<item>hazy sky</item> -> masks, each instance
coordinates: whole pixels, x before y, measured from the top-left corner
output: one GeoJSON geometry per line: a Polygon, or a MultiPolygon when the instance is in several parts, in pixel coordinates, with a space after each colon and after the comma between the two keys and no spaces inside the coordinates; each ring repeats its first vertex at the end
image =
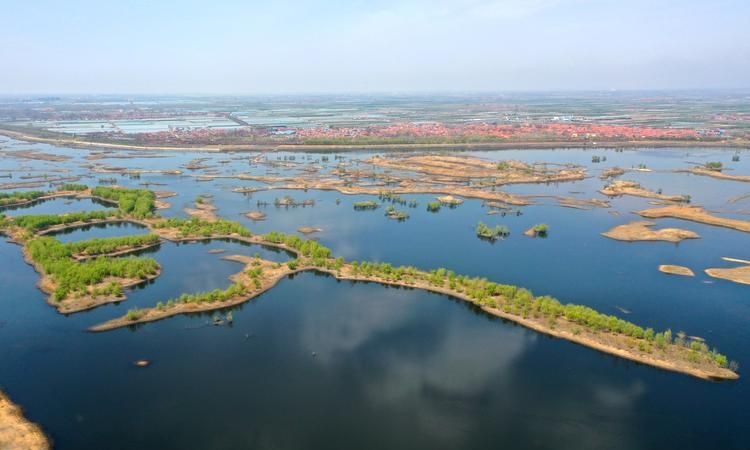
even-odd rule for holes
{"type": "Polygon", "coordinates": [[[8,94],[29,93],[236,93],[487,91],[585,89],[750,88],[750,0],[361,0],[171,1],[3,0],[0,17],[0,92],[8,94]]]}

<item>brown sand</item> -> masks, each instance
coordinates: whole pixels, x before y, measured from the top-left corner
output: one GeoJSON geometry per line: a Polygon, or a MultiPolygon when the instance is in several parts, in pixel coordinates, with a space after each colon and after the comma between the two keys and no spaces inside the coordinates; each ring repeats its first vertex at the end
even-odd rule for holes
{"type": "Polygon", "coordinates": [[[503,161],[501,167],[495,162],[473,157],[465,156],[434,154],[416,155],[384,157],[375,157],[365,161],[365,163],[392,169],[423,173],[432,176],[450,177],[463,179],[470,178],[479,178],[492,179],[491,184],[498,185],[516,183],[536,183],[555,182],[579,180],[585,178],[585,168],[578,166],[566,166],[561,169],[549,169],[547,164],[539,164],[531,165],[518,161],[511,160],[503,161]]]}
{"type": "Polygon", "coordinates": [[[647,198],[651,198],[673,202],[684,202],[688,200],[688,197],[682,196],[673,196],[660,194],[641,187],[638,182],[620,180],[616,180],[598,192],[608,196],[616,196],[627,195],[647,198]]]}
{"type": "Polygon", "coordinates": [[[0,449],[5,450],[46,450],[50,448],[50,443],[38,425],[30,422],[23,415],[21,408],[11,402],[10,400],[4,393],[0,392],[0,449]]]}
{"type": "Polygon", "coordinates": [[[436,197],[439,202],[443,204],[450,205],[457,205],[463,203],[463,199],[458,198],[454,197],[451,195],[447,195],[443,196],[440,196],[436,197]]]}
{"type": "Polygon", "coordinates": [[[558,201],[560,206],[577,209],[589,210],[593,207],[610,208],[610,203],[607,201],[596,199],[580,199],[571,197],[563,196],[559,196],[558,201]]]}
{"type": "Polygon", "coordinates": [[[246,217],[252,220],[257,221],[265,220],[267,216],[266,215],[266,214],[260,211],[252,211],[245,214],[246,217]]]}
{"type": "Polygon", "coordinates": [[[750,265],[743,266],[732,268],[710,268],[705,270],[705,273],[712,277],[723,279],[737,283],[750,285],[750,265]]]}
{"type": "Polygon", "coordinates": [[[728,180],[746,182],[750,182],[750,176],[744,175],[732,175],[724,173],[720,171],[707,169],[703,167],[696,167],[691,169],[683,170],[677,170],[683,172],[688,172],[697,175],[703,176],[707,176],[715,178],[728,180]]]}
{"type": "Polygon", "coordinates": [[[218,209],[210,203],[204,201],[203,203],[195,203],[195,209],[189,208],[184,208],[184,211],[192,217],[198,218],[202,220],[211,221],[216,221],[218,218],[215,212],[218,209]]]}
{"type": "Polygon", "coordinates": [[[640,221],[637,221],[626,224],[617,226],[602,234],[604,236],[613,239],[624,241],[658,241],[679,242],[685,239],[695,239],[701,237],[696,233],[689,230],[675,228],[651,229],[655,224],[654,222],[640,221]]]}
{"type": "Polygon", "coordinates": [[[614,178],[623,175],[625,172],[625,170],[621,168],[617,167],[613,167],[603,171],[599,178],[603,179],[614,178]]]}
{"type": "Polygon", "coordinates": [[[712,215],[705,211],[702,207],[695,206],[673,205],[660,208],[656,208],[639,211],[638,214],[644,217],[651,218],[674,218],[692,221],[709,225],[724,227],[746,232],[750,232],[750,221],[746,221],[734,219],[723,218],[712,215]]]}
{"type": "Polygon", "coordinates": [[[674,275],[687,276],[692,277],[695,275],[693,271],[687,267],[676,265],[661,265],[658,267],[661,272],[674,275]]]}

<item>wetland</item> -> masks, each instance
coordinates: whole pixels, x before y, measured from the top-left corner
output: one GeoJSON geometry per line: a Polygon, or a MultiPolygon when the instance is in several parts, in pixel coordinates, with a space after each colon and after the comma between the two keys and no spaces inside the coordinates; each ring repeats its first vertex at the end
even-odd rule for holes
{"type": "Polygon", "coordinates": [[[87,151],[0,138],[0,148],[27,151],[0,159],[0,169],[13,169],[22,160],[29,173],[48,173],[63,168],[86,189],[68,189],[52,176],[39,186],[4,189],[1,225],[8,240],[0,243],[4,270],[0,278],[0,337],[3,341],[0,385],[10,400],[22,408],[23,426],[42,431],[56,449],[141,448],[353,448],[493,448],[511,438],[532,448],[574,445],[579,448],[748,447],[750,437],[743,430],[750,396],[741,363],[750,361],[746,269],[750,199],[744,180],[680,171],[690,162],[722,161],[737,176],[750,175],[750,155],[733,162],[734,151],[710,148],[517,150],[404,154],[370,150],[333,153],[271,152],[175,153],[164,159],[121,151],[97,153],[94,169],[87,151]],[[665,276],[655,267],[692,267],[695,277],[665,276]],[[151,184],[169,195],[169,203],[158,206],[151,184]],[[592,154],[606,155],[606,163],[592,163],[592,154]],[[30,373],[56,373],[47,379],[26,376],[30,373]],[[101,172],[116,180],[100,184],[101,172]]]}

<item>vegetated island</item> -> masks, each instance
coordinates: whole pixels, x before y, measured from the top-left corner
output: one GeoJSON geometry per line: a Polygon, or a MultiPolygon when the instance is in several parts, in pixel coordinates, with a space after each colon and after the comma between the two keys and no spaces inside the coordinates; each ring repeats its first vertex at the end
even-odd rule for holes
{"type": "Polygon", "coordinates": [[[8,193],[0,192],[0,208],[23,206],[37,202],[60,197],[71,197],[86,198],[90,197],[90,192],[86,185],[78,184],[63,184],[54,191],[19,191],[8,193]]]}
{"type": "Polygon", "coordinates": [[[622,175],[626,172],[626,169],[625,169],[618,167],[612,167],[603,171],[600,175],[600,179],[605,180],[618,177],[622,175]]]}
{"type": "Polygon", "coordinates": [[[362,201],[354,202],[353,205],[354,210],[360,210],[358,211],[367,210],[372,210],[376,209],[380,206],[378,202],[372,200],[368,200],[366,201],[362,201]]]}
{"type": "MultiPolygon", "coordinates": [[[[419,162],[415,163],[413,159],[394,154],[387,157],[377,157],[363,161],[341,162],[328,173],[320,173],[317,167],[309,167],[306,175],[288,176],[264,176],[245,173],[235,174],[193,175],[201,180],[220,179],[234,179],[259,182],[266,185],[236,188],[233,192],[248,193],[277,189],[288,190],[334,190],[346,195],[376,195],[382,199],[405,194],[434,194],[449,198],[472,198],[518,206],[530,204],[526,197],[499,191],[498,186],[514,183],[553,183],[580,180],[585,176],[585,167],[544,163],[529,165],[515,161],[490,162],[482,159],[460,156],[425,154],[414,156],[419,162]]],[[[278,161],[266,163],[270,165],[284,164],[278,161]]]]}
{"type": "Polygon", "coordinates": [[[16,405],[0,390],[0,449],[6,450],[47,450],[51,447],[49,441],[39,426],[29,421],[24,415],[20,407],[16,405]]]}
{"type": "Polygon", "coordinates": [[[217,209],[210,201],[203,198],[204,197],[199,196],[195,200],[194,204],[195,208],[184,208],[184,211],[190,216],[205,220],[215,220],[217,217],[215,212],[217,209]]]}
{"type": "Polygon", "coordinates": [[[602,233],[603,236],[613,239],[623,241],[656,241],[679,242],[686,239],[696,239],[700,237],[697,233],[689,230],[677,228],[671,228],[653,229],[655,222],[643,221],[635,221],[630,223],[616,226],[606,232],[602,233]]]}
{"type": "Polygon", "coordinates": [[[724,227],[746,232],[750,232],[750,221],[718,217],[706,212],[704,208],[698,206],[672,205],[659,208],[655,208],[638,211],[637,214],[647,218],[673,218],[691,221],[716,226],[724,227]]]}
{"type": "Polygon", "coordinates": [[[411,267],[395,267],[385,263],[355,262],[347,263],[341,258],[332,258],[330,250],[313,241],[301,239],[297,236],[270,233],[263,236],[254,236],[248,241],[274,246],[297,254],[297,258],[282,264],[256,258],[244,259],[246,266],[240,273],[232,277],[234,284],[227,289],[181,296],[158,304],[154,308],[134,309],[124,316],[93,327],[91,331],[103,331],[166,318],[178,314],[227,308],[258,296],[288,275],[308,270],[328,273],[341,280],[368,281],[397,286],[422,289],[452,296],[474,304],[491,314],[519,323],[532,329],[588,346],[624,358],[706,379],[736,379],[738,374],[728,368],[724,357],[713,353],[702,343],[686,342],[683,338],[673,339],[671,332],[657,333],[649,329],[645,330],[616,317],[604,315],[584,306],[576,305],[564,305],[550,297],[535,297],[525,289],[494,283],[484,279],[461,276],[441,268],[428,272],[411,267]]]}
{"type": "Polygon", "coordinates": [[[492,241],[509,236],[510,232],[507,226],[501,225],[497,225],[493,227],[488,226],[482,222],[479,222],[475,230],[478,237],[481,239],[492,241]]]}
{"type": "Polygon", "coordinates": [[[491,185],[498,186],[506,184],[526,183],[541,183],[571,181],[582,180],[586,173],[584,166],[564,165],[558,170],[549,167],[556,164],[539,163],[530,165],[519,161],[511,160],[496,162],[474,157],[454,155],[426,154],[423,155],[396,155],[385,157],[374,157],[363,162],[383,168],[423,173],[431,177],[444,177],[464,179],[483,179],[485,185],[491,185]]]}
{"type": "MultiPolygon", "coordinates": [[[[385,192],[389,192],[393,194],[445,194],[449,196],[458,196],[483,200],[501,202],[513,205],[522,206],[529,205],[528,201],[522,196],[499,191],[492,191],[477,187],[454,185],[416,184],[410,181],[402,181],[398,186],[390,187],[386,190],[378,186],[357,186],[352,184],[345,179],[329,180],[300,179],[292,182],[270,185],[262,187],[236,188],[232,192],[243,193],[252,193],[261,191],[278,189],[283,190],[333,190],[345,195],[371,195],[378,196],[385,192]]],[[[246,177],[235,176],[240,180],[246,177]]]]}
{"type": "Polygon", "coordinates": [[[106,303],[125,300],[123,289],[147,282],[160,274],[162,268],[151,258],[128,257],[124,258],[117,257],[156,246],[160,243],[158,235],[131,236],[89,240],[64,244],[54,238],[44,235],[54,231],[96,223],[129,221],[139,223],[147,218],[154,217],[155,199],[153,192],[143,189],[125,189],[100,186],[90,191],[90,196],[117,205],[119,209],[87,212],[79,212],[56,215],[24,215],[13,217],[0,216],[0,231],[9,236],[13,242],[23,246],[24,259],[35,268],[40,275],[39,288],[49,295],[48,302],[62,313],[72,313],[96,307],[106,303]]]}
{"type": "Polygon", "coordinates": [[[255,210],[257,211],[252,211],[245,213],[245,216],[250,219],[254,221],[261,221],[266,219],[267,215],[265,213],[255,210]]]}
{"type": "Polygon", "coordinates": [[[396,209],[394,205],[389,205],[385,211],[385,215],[390,219],[398,221],[403,221],[407,220],[410,216],[407,212],[396,209]]]}
{"type": "Polygon", "coordinates": [[[580,199],[572,197],[564,196],[557,196],[558,203],[560,206],[569,208],[587,210],[591,209],[592,207],[605,208],[611,208],[609,201],[597,199],[580,199]]]}
{"type": "Polygon", "coordinates": [[[684,276],[693,277],[695,274],[690,268],[682,266],[676,265],[659,265],[658,269],[662,272],[667,274],[684,276]]]}
{"type": "Polygon", "coordinates": [[[677,169],[676,172],[686,172],[701,176],[707,176],[719,179],[721,179],[744,182],[750,182],[750,176],[746,175],[732,175],[723,172],[723,165],[719,162],[709,162],[703,166],[699,166],[688,169],[677,169]]]}
{"type": "Polygon", "coordinates": [[[547,237],[549,230],[549,226],[546,224],[537,224],[532,227],[528,229],[523,234],[530,237],[547,237]]]}
{"type": "MultiPolygon", "coordinates": [[[[274,232],[263,235],[255,235],[238,223],[224,220],[178,219],[162,219],[153,215],[153,194],[149,191],[104,188],[99,194],[118,203],[118,211],[11,217],[0,216],[0,229],[6,234],[23,237],[17,241],[27,250],[41,238],[34,233],[54,225],[105,223],[114,219],[140,223],[162,238],[178,241],[217,239],[231,239],[278,248],[294,254],[296,258],[284,264],[254,258],[244,260],[246,266],[241,273],[233,276],[233,284],[228,289],[181,296],[149,308],[131,310],[124,316],[93,327],[91,331],[103,331],[162,319],[179,314],[222,309],[244,302],[261,294],[289,275],[302,271],[315,271],[329,274],[341,280],[372,282],[410,288],[417,288],[451,296],[476,305],[488,313],[517,323],[534,330],[564,339],[617,356],[649,365],[706,379],[737,379],[736,364],[702,342],[687,341],[680,335],[674,340],[670,330],[658,333],[649,328],[645,329],[617,317],[599,313],[586,306],[561,303],[550,296],[535,296],[528,290],[514,286],[498,284],[482,278],[462,276],[441,268],[429,272],[406,266],[396,267],[386,263],[364,262],[347,262],[342,258],[334,258],[330,250],[315,241],[274,232]],[[83,214],[97,214],[83,220],[83,214]]],[[[89,262],[76,262],[54,242],[42,241],[41,249],[42,261],[32,261],[42,276],[52,273],[65,294],[78,289],[91,294],[92,279],[88,277],[71,285],[63,283],[58,271],[43,263],[51,258],[74,274],[89,262]]],[[[107,263],[107,257],[95,259],[107,263]]]]}
{"type": "Polygon", "coordinates": [[[323,230],[322,228],[316,227],[299,227],[297,231],[301,233],[306,235],[314,233],[322,232],[323,230]]]}
{"type": "Polygon", "coordinates": [[[445,195],[443,196],[439,196],[438,195],[437,200],[441,205],[445,205],[450,207],[454,207],[459,205],[463,203],[463,199],[454,197],[455,196],[449,195],[445,195]]]}
{"type": "Polygon", "coordinates": [[[626,195],[641,197],[646,198],[651,198],[668,201],[686,203],[690,203],[690,196],[688,195],[675,196],[671,195],[665,195],[660,192],[655,192],[644,188],[638,183],[633,181],[615,180],[600,190],[599,192],[605,195],[612,197],[626,195]]]}

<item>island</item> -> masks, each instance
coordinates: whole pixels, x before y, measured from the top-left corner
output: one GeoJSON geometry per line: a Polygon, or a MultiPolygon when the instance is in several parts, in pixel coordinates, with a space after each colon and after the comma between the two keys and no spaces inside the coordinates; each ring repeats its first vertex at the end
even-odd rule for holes
{"type": "Polygon", "coordinates": [[[537,224],[532,227],[526,230],[523,234],[529,237],[547,237],[549,229],[549,226],[546,224],[537,224]]]}
{"type": "Polygon", "coordinates": [[[690,269],[686,267],[677,265],[660,265],[658,268],[661,272],[673,275],[686,276],[691,277],[695,276],[694,272],[690,269]]]}
{"type": "Polygon", "coordinates": [[[492,241],[509,236],[510,232],[507,226],[499,225],[492,227],[488,226],[480,221],[476,227],[476,233],[479,238],[487,240],[492,241]]]}
{"type": "Polygon", "coordinates": [[[633,181],[617,180],[611,183],[600,190],[599,192],[610,197],[626,195],[648,198],[652,198],[671,202],[690,203],[690,196],[684,195],[677,196],[675,195],[666,195],[659,192],[655,192],[644,188],[638,183],[633,181]]]}
{"type": "Polygon", "coordinates": [[[647,218],[674,218],[696,222],[715,226],[724,227],[746,232],[750,232],[750,221],[717,217],[707,212],[704,208],[697,206],[674,205],[657,208],[648,209],[637,212],[640,215],[647,218]]]}
{"type": "Polygon", "coordinates": [[[680,242],[686,239],[696,239],[700,237],[697,233],[689,230],[677,228],[669,228],[653,229],[656,223],[645,221],[635,221],[625,224],[616,226],[606,232],[602,233],[603,236],[613,239],[623,241],[655,241],[680,242]]]}
{"type": "Polygon", "coordinates": [[[750,285],[750,265],[741,266],[732,268],[710,268],[705,270],[706,274],[712,277],[726,280],[741,284],[750,285]]]}
{"type": "Polygon", "coordinates": [[[689,169],[679,169],[675,172],[687,172],[695,175],[712,177],[714,178],[727,180],[745,182],[750,182],[750,175],[733,175],[722,172],[723,168],[722,163],[708,163],[707,165],[694,167],[689,169]]]}

